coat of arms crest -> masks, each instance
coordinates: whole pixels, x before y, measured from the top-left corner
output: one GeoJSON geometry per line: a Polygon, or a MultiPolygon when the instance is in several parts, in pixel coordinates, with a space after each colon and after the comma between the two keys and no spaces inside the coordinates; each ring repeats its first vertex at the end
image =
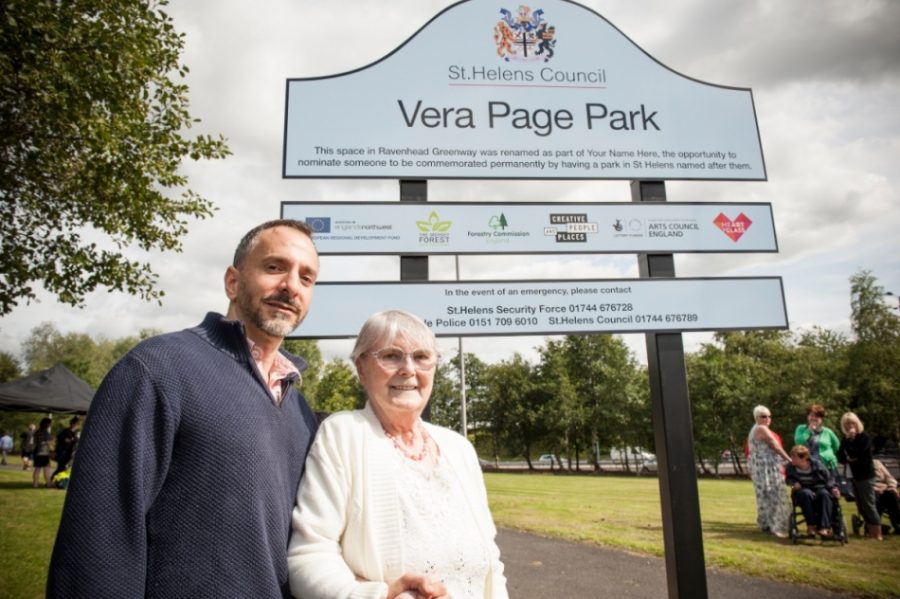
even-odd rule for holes
{"type": "Polygon", "coordinates": [[[520,5],[515,15],[507,9],[500,9],[501,18],[494,27],[494,40],[497,46],[497,54],[506,61],[549,61],[553,56],[556,43],[556,34],[555,27],[545,22],[543,9],[532,10],[528,5],[520,5]]]}

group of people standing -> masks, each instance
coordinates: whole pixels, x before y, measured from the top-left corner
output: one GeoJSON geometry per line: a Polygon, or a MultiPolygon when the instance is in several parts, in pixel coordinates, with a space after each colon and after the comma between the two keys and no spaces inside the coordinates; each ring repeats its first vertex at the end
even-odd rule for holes
{"type": "MultiPolygon", "coordinates": [[[[48,417],[41,418],[39,426],[30,423],[25,431],[20,434],[20,450],[23,470],[33,469],[33,487],[39,487],[42,473],[44,486],[51,487],[56,476],[61,473],[67,471],[74,455],[77,446],[80,427],[80,419],[77,415],[70,419],[68,427],[54,436],[52,432],[52,419],[48,417]],[[55,461],[57,465],[52,475],[50,471],[51,461],[55,461]]],[[[12,450],[12,438],[7,435],[10,445],[8,449],[12,450]]]]}
{"type": "Polygon", "coordinates": [[[771,427],[772,413],[767,407],[760,405],[753,409],[754,423],[748,436],[749,465],[757,501],[757,525],[762,531],[786,538],[794,503],[800,508],[807,524],[807,534],[831,537],[836,505],[841,496],[839,484],[839,464],[849,467],[857,509],[868,538],[883,540],[881,513],[888,513],[895,534],[900,534],[900,505],[896,480],[882,463],[873,456],[872,442],[858,416],[852,412],[843,413],[840,422],[843,439],[839,439],[833,430],[824,426],[825,410],[819,403],[808,406],[806,423],[799,424],[794,431],[794,446],[787,453],[779,436],[771,427]],[[785,484],[791,489],[791,497],[785,491],[785,484]]]}
{"type": "Polygon", "coordinates": [[[280,349],[284,338],[300,325],[310,308],[320,264],[310,229],[305,223],[284,219],[261,224],[244,235],[223,278],[229,308],[224,315],[210,312],[197,327],[144,340],[111,369],[95,395],[85,423],[50,564],[46,597],[51,599],[93,597],[267,597],[413,599],[506,599],[506,582],[475,448],[461,434],[423,421],[439,357],[436,339],[424,321],[404,311],[388,310],[374,314],[362,326],[351,357],[368,402],[362,410],[333,414],[320,423],[296,386],[307,362],[280,349]]]}

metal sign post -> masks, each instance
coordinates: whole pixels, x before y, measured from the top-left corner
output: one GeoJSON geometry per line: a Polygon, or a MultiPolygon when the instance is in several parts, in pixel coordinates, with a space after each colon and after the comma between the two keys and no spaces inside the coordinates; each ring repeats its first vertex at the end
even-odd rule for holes
{"type": "MultiPolygon", "coordinates": [[[[681,333],[648,333],[646,339],[651,395],[651,409],[659,471],[659,481],[668,590],[670,599],[702,599],[708,596],[705,570],[697,479],[694,461],[692,422],[682,337],[681,333]]],[[[673,278],[675,274],[673,256],[669,254],[638,254],[640,278],[673,278]]],[[[632,200],[636,202],[666,201],[665,182],[632,181],[631,186],[632,200]]]]}
{"type": "MultiPolygon", "coordinates": [[[[428,256],[416,255],[400,255],[400,281],[427,281],[429,276],[428,256]]],[[[416,202],[420,203],[427,202],[427,180],[399,180],[400,202],[416,202]]],[[[427,422],[431,422],[430,409],[430,403],[426,405],[421,417],[427,422]]]]}

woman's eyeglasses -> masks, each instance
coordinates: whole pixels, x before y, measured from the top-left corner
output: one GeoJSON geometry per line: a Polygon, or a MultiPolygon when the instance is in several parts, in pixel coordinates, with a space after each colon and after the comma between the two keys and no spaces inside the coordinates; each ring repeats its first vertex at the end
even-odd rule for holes
{"type": "Polygon", "coordinates": [[[374,357],[380,366],[387,370],[398,370],[405,364],[407,359],[411,357],[415,370],[420,371],[426,371],[435,367],[439,358],[434,352],[423,349],[417,349],[410,352],[404,352],[397,348],[384,348],[378,351],[366,352],[370,355],[374,357]]]}

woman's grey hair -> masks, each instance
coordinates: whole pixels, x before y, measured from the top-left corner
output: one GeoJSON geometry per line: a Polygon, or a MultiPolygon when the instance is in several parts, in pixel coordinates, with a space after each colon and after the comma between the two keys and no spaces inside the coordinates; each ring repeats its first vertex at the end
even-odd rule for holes
{"type": "Polygon", "coordinates": [[[769,412],[769,410],[766,406],[762,405],[758,405],[753,408],[753,414],[754,420],[758,419],[761,414],[765,412],[769,412]]]}
{"type": "Polygon", "coordinates": [[[422,349],[429,349],[437,354],[437,341],[431,329],[418,317],[408,312],[400,310],[388,310],[372,314],[363,325],[359,333],[354,347],[351,353],[351,361],[355,364],[359,358],[367,352],[379,350],[393,342],[398,338],[402,338],[422,349]]]}

